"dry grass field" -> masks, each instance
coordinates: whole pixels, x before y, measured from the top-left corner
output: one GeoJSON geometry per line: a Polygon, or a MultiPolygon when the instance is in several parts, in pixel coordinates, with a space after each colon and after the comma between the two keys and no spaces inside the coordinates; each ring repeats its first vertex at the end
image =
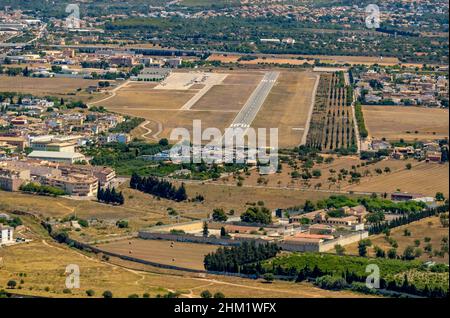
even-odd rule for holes
{"type": "Polygon", "coordinates": [[[165,90],[153,89],[157,85],[154,83],[143,84],[139,83],[131,83],[117,92],[115,97],[101,103],[102,106],[117,112],[125,112],[130,109],[131,110],[143,111],[152,109],[161,110],[179,109],[182,105],[195,95],[196,90],[165,90]]]}
{"type": "MultiPolygon", "coordinates": [[[[355,166],[355,171],[361,173],[361,184],[366,184],[377,177],[376,169],[382,169],[383,173],[381,178],[386,178],[391,174],[398,171],[405,170],[406,163],[410,163],[414,166],[417,165],[417,161],[411,160],[406,161],[389,159],[385,160],[366,166],[361,166],[362,161],[357,156],[336,157],[332,163],[328,164],[327,163],[315,164],[312,170],[320,170],[321,174],[319,177],[314,177],[307,182],[300,178],[291,178],[294,171],[301,173],[302,162],[296,161],[296,167],[292,167],[284,162],[282,165],[282,172],[266,176],[260,176],[257,170],[252,170],[249,176],[243,174],[243,184],[250,186],[265,185],[271,187],[285,188],[285,187],[297,189],[304,188],[337,191],[354,190],[349,183],[351,179],[349,176],[339,182],[338,176],[342,168],[351,172],[355,166]],[[383,172],[386,167],[390,169],[390,173],[383,172]],[[329,181],[332,177],[337,181],[329,181]]],[[[228,177],[216,182],[223,183],[232,185],[237,183],[237,180],[232,177],[228,177]]],[[[366,192],[363,186],[360,191],[366,192]]]]}
{"type": "Polygon", "coordinates": [[[4,76],[0,76],[0,92],[14,92],[28,94],[41,97],[48,96],[52,96],[87,101],[96,98],[98,94],[88,94],[83,90],[89,86],[96,86],[99,81],[93,80],[65,78],[35,78],[18,76],[14,77],[4,76]],[[76,90],[81,89],[81,92],[76,90]]]}
{"type": "Polygon", "coordinates": [[[314,59],[319,59],[321,63],[340,64],[364,64],[369,65],[373,64],[386,65],[395,65],[401,62],[397,58],[387,57],[379,58],[381,57],[359,56],[344,56],[322,55],[280,55],[276,57],[265,56],[251,61],[238,61],[241,56],[237,55],[227,55],[213,54],[207,59],[213,61],[220,61],[224,63],[256,64],[261,63],[275,64],[276,63],[280,64],[303,65],[305,62],[313,64],[314,59]]]}
{"type": "Polygon", "coordinates": [[[177,291],[184,298],[200,297],[200,293],[207,289],[213,293],[221,291],[227,297],[288,297],[292,298],[311,297],[363,297],[350,292],[334,292],[319,289],[307,283],[298,284],[291,282],[276,281],[269,285],[257,280],[213,275],[195,274],[179,271],[171,271],[131,262],[111,257],[108,262],[95,255],[83,253],[75,249],[71,249],[64,245],[54,243],[45,233],[37,222],[24,219],[26,227],[32,231],[33,242],[8,247],[0,249],[0,289],[6,289],[6,285],[9,280],[15,280],[18,284],[16,289],[10,291],[24,295],[31,295],[47,297],[87,297],[86,291],[92,289],[95,293],[94,297],[102,297],[102,293],[106,290],[110,290],[115,298],[127,297],[132,294],[138,294],[141,298],[145,292],[151,297],[177,291]],[[71,289],[70,293],[64,292],[66,279],[65,269],[68,264],[78,265],[80,270],[80,289],[71,289]]]}
{"type": "Polygon", "coordinates": [[[77,200],[30,195],[12,192],[0,192],[0,211],[24,211],[38,215],[43,218],[49,217],[60,219],[72,215],[85,219],[96,218],[105,222],[97,227],[91,227],[85,231],[83,236],[79,236],[78,232],[71,232],[84,241],[92,241],[112,238],[118,235],[125,235],[145,227],[152,226],[161,221],[167,224],[175,222],[168,215],[167,208],[174,208],[180,215],[180,221],[204,218],[216,208],[222,208],[226,211],[233,209],[238,216],[248,208],[247,202],[264,201],[269,209],[284,208],[304,204],[306,200],[317,200],[325,198],[332,194],[327,192],[303,191],[296,189],[289,189],[273,187],[255,187],[244,183],[244,187],[236,187],[235,185],[191,183],[185,184],[189,196],[193,197],[197,194],[203,194],[206,200],[202,203],[188,202],[177,202],[161,199],[159,200],[151,196],[124,186],[120,189],[124,192],[125,202],[124,206],[113,206],[85,200],[77,200]],[[115,226],[115,221],[123,219],[129,221],[129,228],[118,230],[115,226]]]}
{"type": "MultiPolygon", "coordinates": [[[[428,243],[424,240],[427,236],[431,239],[429,243],[431,244],[434,250],[440,250],[442,238],[447,237],[448,239],[449,233],[448,228],[443,228],[438,217],[430,217],[391,230],[391,237],[396,240],[398,244],[397,253],[401,254],[407,246],[415,246],[415,241],[420,240],[419,248],[423,250],[428,243]],[[404,236],[404,230],[407,229],[411,232],[411,236],[404,236]]],[[[386,251],[390,249],[391,247],[385,238],[385,234],[378,234],[370,237],[373,247],[368,249],[369,256],[374,256],[374,251],[373,246],[378,246],[386,251]]],[[[423,253],[420,259],[424,261],[430,260],[442,263],[449,263],[449,255],[446,253],[444,258],[432,255],[432,257],[427,253],[423,253]]],[[[346,254],[351,254],[358,255],[358,243],[354,243],[349,245],[345,246],[346,254]]]]}
{"type": "Polygon", "coordinates": [[[449,136],[449,110],[415,107],[387,106],[364,106],[363,111],[366,125],[370,136],[377,139],[385,138],[388,140],[398,140],[402,138],[407,141],[415,141],[413,140],[425,141],[445,138],[449,136]]]}
{"type": "Polygon", "coordinates": [[[366,179],[362,179],[361,183],[357,185],[351,185],[345,189],[348,190],[374,192],[394,192],[399,189],[405,192],[424,194],[424,195],[433,196],[438,192],[443,192],[447,197],[449,193],[449,164],[425,163],[420,163],[412,168],[411,170],[403,169],[399,171],[395,171],[389,174],[384,174],[380,176],[374,176],[366,179]]]}
{"type": "Polygon", "coordinates": [[[298,284],[291,282],[277,281],[269,285],[264,283],[260,280],[254,280],[213,275],[199,275],[182,272],[161,272],[156,268],[141,265],[112,258],[111,263],[104,262],[92,256],[83,254],[77,251],[46,240],[0,249],[0,255],[3,259],[3,264],[0,268],[0,288],[6,288],[8,280],[15,280],[21,288],[10,291],[25,295],[34,295],[46,297],[86,297],[86,290],[92,290],[96,293],[94,297],[100,297],[105,290],[111,291],[114,298],[125,298],[132,294],[137,294],[141,297],[146,292],[152,297],[170,292],[179,292],[182,298],[198,298],[203,290],[208,290],[213,293],[221,291],[227,297],[252,297],[256,298],[267,297],[311,298],[326,297],[364,297],[350,292],[334,292],[319,289],[307,283],[298,284]],[[64,293],[66,276],[65,269],[68,264],[77,264],[80,269],[80,289],[71,289],[71,293],[64,293]],[[24,273],[25,277],[18,275],[24,273]]]}
{"type": "Polygon", "coordinates": [[[200,244],[176,242],[172,245],[170,241],[158,240],[147,240],[135,239],[133,240],[124,240],[98,245],[98,247],[105,251],[133,257],[149,261],[167,265],[173,265],[185,268],[200,270],[204,270],[203,262],[204,256],[216,250],[219,246],[204,244],[200,244]]]}
{"type": "Polygon", "coordinates": [[[291,147],[299,146],[305,128],[313,96],[312,96],[317,76],[309,72],[283,72],[264,103],[254,121],[251,127],[258,128],[278,128],[279,140],[279,148],[291,147]]]}
{"type": "Polygon", "coordinates": [[[289,58],[264,57],[249,60],[243,60],[239,61],[240,56],[236,55],[229,55],[213,54],[206,60],[211,61],[219,61],[223,63],[237,63],[245,65],[269,64],[283,64],[298,65],[302,65],[306,63],[309,64],[314,64],[313,60],[289,58]]]}
{"type": "Polygon", "coordinates": [[[259,83],[263,76],[263,73],[257,73],[255,72],[251,74],[246,74],[242,73],[229,75],[221,84],[213,87],[194,105],[192,109],[197,110],[218,110],[235,111],[236,115],[244,105],[252,93],[259,83]]]}

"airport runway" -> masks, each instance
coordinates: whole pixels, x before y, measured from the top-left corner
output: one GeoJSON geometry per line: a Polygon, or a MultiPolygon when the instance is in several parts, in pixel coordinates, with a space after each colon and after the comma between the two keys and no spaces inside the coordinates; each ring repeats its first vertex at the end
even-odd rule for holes
{"type": "Polygon", "coordinates": [[[245,130],[249,128],[270,92],[276,81],[279,75],[279,72],[267,72],[258,86],[249,98],[246,103],[238,114],[235,118],[229,128],[241,128],[245,130]]]}

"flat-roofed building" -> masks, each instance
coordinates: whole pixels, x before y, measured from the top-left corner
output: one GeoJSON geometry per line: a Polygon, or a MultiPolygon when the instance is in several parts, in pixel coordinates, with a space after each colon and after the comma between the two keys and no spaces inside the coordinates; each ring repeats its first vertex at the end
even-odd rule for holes
{"type": "Polygon", "coordinates": [[[87,159],[85,157],[82,153],[68,152],[45,151],[32,151],[28,156],[28,158],[33,159],[49,161],[54,162],[67,163],[72,164],[79,161],[83,161],[87,159]]]}
{"type": "Polygon", "coordinates": [[[21,185],[25,183],[31,179],[29,170],[24,170],[5,167],[0,166],[0,189],[7,191],[18,191],[21,185]]]}
{"type": "Polygon", "coordinates": [[[26,139],[22,137],[18,137],[0,136],[0,143],[3,142],[9,145],[15,146],[16,147],[20,150],[23,151],[28,145],[28,143],[26,139]]]}
{"type": "Polygon", "coordinates": [[[391,194],[391,200],[396,201],[409,201],[418,198],[423,197],[423,195],[419,194],[407,193],[406,191],[405,193],[399,192],[395,192],[391,194]]]}
{"type": "Polygon", "coordinates": [[[110,184],[116,177],[116,173],[114,169],[108,167],[102,166],[95,166],[73,165],[61,165],[57,168],[62,172],[63,176],[69,176],[74,173],[89,175],[96,177],[101,186],[106,186],[110,184]]]}
{"type": "Polygon", "coordinates": [[[98,191],[98,179],[92,176],[88,176],[83,174],[71,174],[70,176],[66,176],[52,177],[42,178],[41,182],[42,184],[58,188],[64,190],[68,194],[74,196],[96,196],[98,191]]]}

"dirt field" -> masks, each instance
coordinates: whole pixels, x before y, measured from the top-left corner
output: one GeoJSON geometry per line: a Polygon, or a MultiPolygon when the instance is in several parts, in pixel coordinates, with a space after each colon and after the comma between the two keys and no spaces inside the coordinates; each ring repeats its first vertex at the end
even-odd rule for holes
{"type": "Polygon", "coordinates": [[[310,284],[277,281],[269,285],[264,283],[260,280],[254,280],[213,275],[201,276],[184,272],[162,272],[158,269],[116,259],[110,259],[111,263],[107,263],[93,257],[54,243],[38,241],[23,245],[5,248],[0,250],[0,255],[3,259],[3,264],[0,268],[0,287],[6,289],[6,285],[9,280],[15,280],[21,288],[11,291],[25,295],[35,295],[47,297],[86,297],[86,291],[90,289],[95,291],[95,297],[102,297],[102,293],[106,290],[112,291],[114,298],[125,298],[132,294],[138,294],[140,298],[144,293],[148,293],[153,298],[159,294],[164,295],[170,291],[181,293],[181,298],[198,298],[203,290],[208,290],[213,293],[222,292],[227,297],[245,297],[266,298],[287,297],[292,298],[313,297],[364,297],[350,292],[335,292],[318,289],[310,284]],[[63,293],[66,277],[64,273],[68,264],[77,264],[80,269],[80,289],[72,289],[70,294],[63,293]],[[18,273],[25,273],[27,277],[20,277],[18,273]]]}
{"type": "Polygon", "coordinates": [[[434,196],[438,192],[443,192],[447,197],[449,193],[449,164],[425,163],[420,163],[412,168],[411,170],[403,169],[399,171],[388,174],[384,174],[380,176],[374,176],[366,179],[362,179],[361,183],[357,185],[351,185],[345,189],[348,190],[374,192],[394,192],[400,189],[401,191],[422,194],[429,196],[434,196]]]}
{"type": "Polygon", "coordinates": [[[402,138],[407,141],[419,140],[424,141],[439,139],[449,136],[449,110],[415,107],[385,106],[364,106],[363,111],[366,125],[370,136],[378,139],[385,138],[389,140],[398,140],[402,138]]]}
{"type": "Polygon", "coordinates": [[[306,124],[311,104],[314,85],[316,80],[316,76],[309,72],[282,72],[277,82],[271,91],[267,99],[261,108],[252,125],[255,128],[278,128],[279,140],[279,147],[282,148],[299,146],[306,124]]]}
{"type": "Polygon", "coordinates": [[[178,266],[180,267],[199,270],[204,270],[203,261],[205,255],[214,251],[220,246],[205,244],[200,244],[176,242],[172,246],[170,241],[158,240],[144,240],[136,239],[134,240],[123,240],[100,245],[98,247],[106,251],[129,256],[162,264],[178,266]]]}
{"type": "MultiPolygon", "coordinates": [[[[398,244],[397,253],[401,254],[407,246],[415,246],[415,240],[421,240],[419,247],[423,250],[427,243],[425,242],[424,238],[427,237],[431,238],[430,244],[431,244],[434,250],[440,250],[441,242],[442,238],[449,235],[448,228],[442,227],[438,217],[430,217],[391,230],[391,237],[396,240],[398,244]],[[407,229],[411,232],[411,236],[404,236],[404,230],[407,229]]],[[[378,246],[382,248],[386,251],[390,249],[391,247],[385,238],[384,234],[369,237],[373,246],[378,246]]],[[[434,256],[430,257],[427,253],[423,253],[420,259],[425,261],[430,260],[442,263],[449,263],[449,256],[447,253],[444,258],[434,256]]],[[[346,252],[348,254],[358,254],[358,243],[355,243],[345,246],[346,252]]],[[[368,249],[369,255],[374,256],[373,247],[368,249]]]]}

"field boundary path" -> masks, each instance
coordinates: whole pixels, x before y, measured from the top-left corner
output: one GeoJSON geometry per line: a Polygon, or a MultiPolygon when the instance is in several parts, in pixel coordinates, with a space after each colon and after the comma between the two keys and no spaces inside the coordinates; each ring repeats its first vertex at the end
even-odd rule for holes
{"type": "Polygon", "coordinates": [[[316,95],[320,79],[320,74],[316,74],[316,81],[313,88],[311,104],[308,114],[307,120],[306,123],[302,137],[300,145],[305,145],[307,141],[307,136],[309,132],[310,124],[315,104],[316,95]]]}

